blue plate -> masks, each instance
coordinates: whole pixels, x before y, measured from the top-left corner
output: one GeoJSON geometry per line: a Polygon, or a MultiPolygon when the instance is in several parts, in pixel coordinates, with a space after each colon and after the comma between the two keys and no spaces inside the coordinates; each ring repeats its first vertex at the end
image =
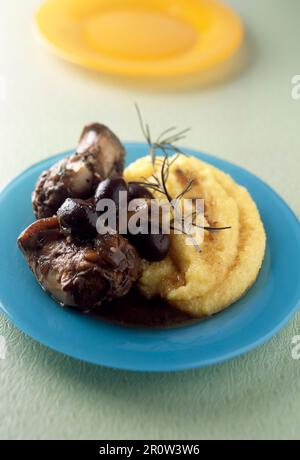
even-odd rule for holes
{"type": "MultiPolygon", "coordinates": [[[[69,152],[52,157],[33,166],[14,179],[0,194],[1,233],[0,248],[0,270],[1,274],[0,297],[0,307],[17,327],[36,340],[64,354],[96,364],[117,368],[140,371],[172,371],[204,366],[223,361],[246,352],[263,343],[277,332],[298,309],[300,297],[300,228],[299,221],[280,197],[259,179],[244,169],[214,157],[186,149],[187,153],[196,156],[228,173],[238,182],[247,188],[258,205],[267,233],[267,246],[265,259],[257,281],[246,296],[226,310],[206,320],[172,329],[149,330],[117,326],[61,308],[40,288],[17,247],[16,240],[21,231],[34,220],[31,208],[31,192],[40,173],[69,152]]],[[[127,161],[131,162],[146,154],[147,148],[145,144],[128,143],[126,147],[128,152],[127,161]]]]}

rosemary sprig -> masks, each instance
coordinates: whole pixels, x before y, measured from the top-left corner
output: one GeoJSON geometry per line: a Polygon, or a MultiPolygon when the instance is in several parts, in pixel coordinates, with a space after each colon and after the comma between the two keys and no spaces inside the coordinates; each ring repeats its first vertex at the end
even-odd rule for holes
{"type": "Polygon", "coordinates": [[[156,154],[157,150],[163,151],[165,155],[171,152],[175,153],[185,155],[185,154],[175,143],[186,138],[186,134],[190,131],[190,127],[180,131],[175,130],[177,129],[174,125],[170,128],[164,130],[158,137],[156,141],[153,141],[148,123],[144,123],[142,115],[139,106],[135,104],[140,126],[143,134],[148,144],[149,148],[149,153],[151,158],[153,171],[154,176],[158,179],[155,172],[156,154]],[[166,137],[164,137],[172,131],[177,131],[176,132],[166,137]]]}
{"type": "MultiPolygon", "coordinates": [[[[170,168],[180,155],[186,155],[175,143],[184,139],[190,130],[190,127],[180,131],[179,132],[175,126],[173,126],[161,132],[156,141],[152,140],[150,129],[149,125],[143,121],[142,115],[139,107],[136,103],[135,105],[141,129],[149,147],[149,154],[151,159],[152,171],[151,181],[143,176],[142,181],[137,181],[138,184],[150,189],[151,190],[164,195],[168,200],[172,208],[174,208],[174,204],[192,189],[194,181],[192,178],[174,200],[169,192],[166,184],[169,176],[170,168]],[[161,173],[159,178],[155,168],[157,162],[161,163],[161,173]],[[164,157],[162,160],[156,157],[157,150],[162,150],[164,157]],[[169,158],[169,153],[176,153],[170,162],[169,158]],[[174,134],[170,135],[171,131],[174,134]]],[[[230,226],[222,227],[200,226],[194,222],[194,217],[197,217],[197,213],[193,211],[192,216],[193,217],[191,225],[198,228],[208,231],[220,231],[230,229],[230,226]]],[[[193,239],[193,236],[185,231],[185,222],[183,218],[181,222],[183,228],[179,231],[193,239]]],[[[170,223],[172,230],[180,230],[174,226],[175,220],[173,216],[170,223]]],[[[195,241],[194,242],[195,249],[200,252],[202,251],[195,241]]]]}
{"type": "Polygon", "coordinates": [[[182,191],[181,193],[177,195],[176,200],[178,200],[184,196],[184,195],[190,191],[193,185],[194,181],[193,179],[191,180],[189,180],[188,184],[186,186],[182,191]]]}

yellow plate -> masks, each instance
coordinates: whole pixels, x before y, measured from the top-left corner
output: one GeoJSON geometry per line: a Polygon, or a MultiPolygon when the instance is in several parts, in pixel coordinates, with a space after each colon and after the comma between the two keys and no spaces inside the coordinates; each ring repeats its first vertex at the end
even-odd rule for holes
{"type": "Polygon", "coordinates": [[[240,47],[243,37],[243,26],[238,16],[228,7],[214,0],[48,0],[37,12],[36,21],[40,32],[56,53],[73,63],[107,73],[131,76],[146,76],[150,77],[175,76],[203,71],[230,57],[240,47]]]}

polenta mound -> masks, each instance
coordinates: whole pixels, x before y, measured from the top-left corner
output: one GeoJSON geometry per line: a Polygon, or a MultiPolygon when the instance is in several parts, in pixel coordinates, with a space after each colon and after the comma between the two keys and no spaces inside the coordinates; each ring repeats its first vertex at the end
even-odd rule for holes
{"type": "MultiPolygon", "coordinates": [[[[205,218],[209,226],[231,226],[228,230],[216,232],[205,231],[200,253],[192,246],[186,244],[186,235],[171,234],[171,247],[168,255],[163,261],[154,263],[144,262],[142,275],[138,283],[141,293],[147,298],[160,297],[176,308],[196,317],[208,316],[220,311],[242,297],[255,281],[263,261],[266,238],[264,228],[257,207],[246,189],[238,184],[228,175],[214,167],[193,157],[180,155],[170,168],[167,183],[167,189],[172,197],[179,195],[191,178],[194,184],[184,198],[203,198],[205,206],[205,218]]],[[[152,173],[151,158],[147,156],[131,164],[124,172],[126,182],[151,178],[152,173]]],[[[159,172],[162,162],[157,160],[155,169],[159,172]]],[[[156,191],[153,196],[161,198],[160,194],[156,191]]]]}

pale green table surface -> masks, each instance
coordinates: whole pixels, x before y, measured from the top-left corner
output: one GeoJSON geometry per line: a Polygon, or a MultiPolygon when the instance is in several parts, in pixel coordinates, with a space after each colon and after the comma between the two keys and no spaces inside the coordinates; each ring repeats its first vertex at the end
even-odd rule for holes
{"type": "MultiPolygon", "coordinates": [[[[191,126],[192,131],[185,144],[225,158],[247,168],[265,180],[284,197],[299,217],[300,101],[291,99],[291,77],[300,73],[300,0],[233,0],[229,2],[240,12],[246,23],[248,40],[247,64],[241,72],[221,83],[188,90],[157,90],[106,79],[63,62],[40,47],[32,26],[32,15],[40,0],[1,0],[0,31],[0,141],[1,151],[0,182],[1,186],[27,166],[48,156],[75,145],[83,124],[90,121],[103,121],[113,128],[123,140],[142,140],[133,106],[136,100],[155,131],[174,124],[180,127],[191,126]]],[[[65,439],[88,438],[112,439],[241,438],[300,438],[300,362],[291,358],[291,338],[300,332],[299,313],[273,340],[247,355],[223,364],[204,369],[172,374],[142,374],[117,371],[85,364],[56,353],[26,337],[4,318],[0,317],[0,332],[7,340],[7,357],[0,361],[0,438],[60,438],[65,439]]]]}

